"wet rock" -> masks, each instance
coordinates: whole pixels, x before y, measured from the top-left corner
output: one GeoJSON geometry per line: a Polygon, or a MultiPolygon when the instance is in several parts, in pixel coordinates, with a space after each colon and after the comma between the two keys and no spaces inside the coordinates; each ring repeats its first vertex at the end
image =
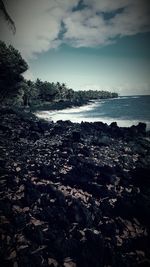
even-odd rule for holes
{"type": "Polygon", "coordinates": [[[66,258],[64,261],[64,262],[63,266],[66,267],[77,267],[76,263],[70,258],[66,258]]]}
{"type": "Polygon", "coordinates": [[[26,188],[24,195],[24,203],[26,206],[30,206],[32,204],[40,198],[40,192],[33,187],[34,186],[29,186],[29,184],[26,188]]]}
{"type": "Polygon", "coordinates": [[[118,198],[115,206],[114,211],[116,215],[120,215],[122,217],[127,219],[131,219],[132,215],[133,217],[134,211],[135,206],[133,201],[132,198],[128,198],[127,196],[123,198],[118,198]]]}
{"type": "Polygon", "coordinates": [[[5,159],[1,158],[0,159],[0,165],[3,169],[4,168],[7,161],[5,159]]]}
{"type": "Polygon", "coordinates": [[[30,240],[33,242],[34,242],[39,245],[43,245],[44,237],[42,230],[40,225],[34,226],[32,223],[31,225],[29,224],[24,230],[25,236],[30,240]]]}
{"type": "Polygon", "coordinates": [[[137,168],[133,170],[132,169],[132,174],[134,181],[135,184],[141,187],[150,186],[150,180],[149,176],[150,170],[149,168],[143,168],[139,167],[137,168]]]}
{"type": "Polygon", "coordinates": [[[141,193],[141,194],[136,197],[135,202],[134,208],[134,212],[136,216],[140,221],[144,222],[144,224],[149,225],[150,223],[150,218],[146,215],[150,213],[150,195],[144,194],[141,193]]]}
{"type": "Polygon", "coordinates": [[[81,133],[78,131],[73,131],[72,134],[72,140],[75,142],[79,142],[81,137],[81,133]]]}
{"type": "Polygon", "coordinates": [[[13,220],[14,226],[18,231],[19,229],[19,231],[24,229],[25,228],[27,223],[29,220],[25,214],[15,214],[15,216],[13,220]]]}
{"type": "Polygon", "coordinates": [[[104,135],[104,136],[97,138],[93,141],[93,144],[100,146],[106,146],[110,145],[111,141],[111,139],[107,136],[104,135]]]}
{"type": "Polygon", "coordinates": [[[79,200],[74,200],[71,204],[68,209],[68,214],[70,218],[71,221],[74,222],[78,223],[82,225],[84,225],[88,227],[90,226],[92,218],[90,211],[79,202],[79,200]]]}
{"type": "Polygon", "coordinates": [[[59,266],[57,261],[53,258],[48,258],[48,266],[53,267],[58,267],[59,266]]]}
{"type": "Polygon", "coordinates": [[[145,123],[141,123],[141,122],[137,125],[138,133],[139,133],[143,135],[147,134],[146,133],[146,124],[145,123]]]}
{"type": "Polygon", "coordinates": [[[41,132],[49,131],[51,128],[53,124],[54,123],[49,122],[49,123],[45,121],[41,120],[40,121],[39,120],[37,124],[39,124],[37,126],[41,132]]]}
{"type": "Polygon", "coordinates": [[[43,165],[41,166],[40,167],[40,177],[44,179],[53,178],[53,170],[54,170],[52,166],[47,166],[43,165]]]}
{"type": "Polygon", "coordinates": [[[99,177],[99,183],[102,184],[113,184],[115,182],[115,178],[114,173],[115,175],[115,169],[108,166],[104,166],[99,168],[99,174],[100,172],[99,177]]]}
{"type": "Polygon", "coordinates": [[[87,230],[86,233],[86,237],[87,239],[81,243],[81,246],[79,255],[77,259],[77,266],[86,266],[91,267],[89,266],[94,266],[98,267],[99,266],[104,266],[102,265],[103,257],[103,253],[104,247],[103,240],[100,235],[95,234],[91,231],[87,230]],[[91,254],[92,256],[92,257],[90,256],[91,254]],[[89,253],[90,250],[90,255],[89,253]]]}
{"type": "Polygon", "coordinates": [[[136,135],[141,135],[145,136],[146,134],[146,124],[144,123],[140,123],[136,126],[134,126],[134,125],[130,127],[129,131],[131,136],[135,136],[136,138],[136,135]]]}
{"type": "Polygon", "coordinates": [[[34,140],[35,141],[41,138],[41,134],[35,131],[31,131],[30,135],[30,139],[34,140]]]}
{"type": "Polygon", "coordinates": [[[118,126],[116,122],[112,122],[110,125],[111,128],[117,128],[118,126]]]}

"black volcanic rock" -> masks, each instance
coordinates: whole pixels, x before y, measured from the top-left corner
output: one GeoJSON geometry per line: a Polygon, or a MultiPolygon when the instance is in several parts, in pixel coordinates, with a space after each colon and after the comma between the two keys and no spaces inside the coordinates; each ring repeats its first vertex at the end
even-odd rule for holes
{"type": "Polygon", "coordinates": [[[22,111],[2,109],[0,113],[0,145],[1,149],[0,164],[0,232],[1,236],[0,249],[1,266],[23,267],[27,266],[88,267],[121,266],[125,267],[132,266],[149,266],[150,244],[149,230],[150,196],[150,181],[149,177],[150,153],[149,135],[145,130],[145,124],[141,124],[127,128],[119,128],[115,122],[109,126],[101,122],[75,124],[68,121],[58,121],[57,123],[42,121],[30,114],[22,111]]]}
{"type": "Polygon", "coordinates": [[[72,140],[75,142],[79,142],[81,137],[81,135],[79,131],[73,131],[72,134],[72,140]]]}

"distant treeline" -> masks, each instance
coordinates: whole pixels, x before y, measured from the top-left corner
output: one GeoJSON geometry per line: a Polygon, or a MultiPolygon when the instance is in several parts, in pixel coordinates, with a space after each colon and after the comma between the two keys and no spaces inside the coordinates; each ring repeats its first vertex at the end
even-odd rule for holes
{"type": "Polygon", "coordinates": [[[23,106],[23,107],[30,106],[39,106],[44,104],[42,103],[54,103],[63,102],[67,101],[73,103],[81,103],[93,99],[98,99],[113,98],[118,97],[118,93],[113,93],[106,91],[98,91],[100,90],[95,91],[91,90],[85,91],[75,91],[69,88],[63,83],[62,84],[58,82],[56,83],[44,81],[38,79],[34,82],[29,80],[25,80],[22,75],[28,68],[28,66],[24,59],[22,58],[20,53],[16,49],[11,46],[7,46],[4,42],[0,41],[0,99],[1,103],[10,105],[23,106]]]}

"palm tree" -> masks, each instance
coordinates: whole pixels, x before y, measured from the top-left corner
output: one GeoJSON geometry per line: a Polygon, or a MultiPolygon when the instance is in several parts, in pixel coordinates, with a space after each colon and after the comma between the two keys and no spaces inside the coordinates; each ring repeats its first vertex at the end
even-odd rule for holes
{"type": "Polygon", "coordinates": [[[0,0],[0,12],[4,18],[7,22],[11,29],[14,34],[15,34],[16,30],[15,23],[14,22],[8,13],[3,1],[4,0],[0,0]]]}

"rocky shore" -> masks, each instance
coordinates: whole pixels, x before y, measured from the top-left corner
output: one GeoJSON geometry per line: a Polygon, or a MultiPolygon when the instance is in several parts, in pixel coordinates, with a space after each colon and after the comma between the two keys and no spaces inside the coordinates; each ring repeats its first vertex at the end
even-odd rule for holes
{"type": "Polygon", "coordinates": [[[0,146],[1,150],[0,159],[0,232],[1,236],[0,247],[0,258],[1,266],[18,267],[48,266],[55,267],[111,267],[150,266],[150,136],[146,129],[146,125],[141,123],[137,126],[133,126],[129,128],[119,128],[114,122],[109,126],[100,122],[94,123],[88,123],[74,124],[69,121],[45,122],[33,116],[7,109],[0,109],[0,146]]]}

